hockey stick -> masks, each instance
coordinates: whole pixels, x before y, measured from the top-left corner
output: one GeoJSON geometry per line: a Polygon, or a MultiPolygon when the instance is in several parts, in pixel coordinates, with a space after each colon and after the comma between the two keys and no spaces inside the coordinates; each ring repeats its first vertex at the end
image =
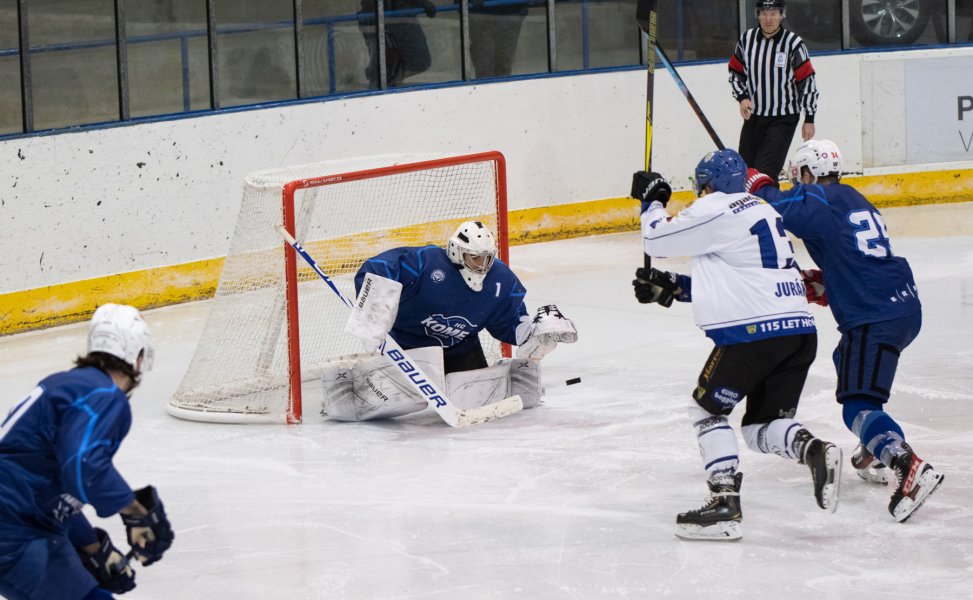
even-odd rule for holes
{"type": "Polygon", "coordinates": [[[672,63],[661,45],[656,41],[656,49],[664,64],[669,71],[688,102],[698,118],[719,150],[725,149],[724,145],[708,120],[692,94],[672,63]]]}
{"type": "MultiPolygon", "coordinates": [[[[380,351],[402,371],[413,388],[437,413],[451,427],[460,427],[482,423],[507,416],[523,409],[523,402],[518,394],[485,406],[468,409],[460,409],[450,402],[445,394],[439,391],[432,379],[425,374],[416,362],[412,361],[398,343],[391,336],[387,335],[380,351]]],[[[350,310],[354,305],[341,292],[307,252],[282,225],[278,225],[277,230],[283,238],[309,265],[322,279],[350,310]]]]}
{"type": "MultiPolygon", "coordinates": [[[[648,40],[646,61],[647,65],[646,117],[644,171],[651,171],[652,122],[653,112],[652,107],[654,92],[655,53],[653,49],[657,46],[657,23],[656,0],[638,0],[636,11],[636,20],[641,30],[647,34],[648,40]]],[[[647,270],[651,268],[651,257],[645,253],[643,247],[643,256],[644,268],[647,270]]]]}
{"type": "Polygon", "coordinates": [[[133,548],[127,552],[119,562],[115,564],[110,566],[110,570],[117,574],[123,572],[128,566],[135,556],[136,550],[133,548]]]}

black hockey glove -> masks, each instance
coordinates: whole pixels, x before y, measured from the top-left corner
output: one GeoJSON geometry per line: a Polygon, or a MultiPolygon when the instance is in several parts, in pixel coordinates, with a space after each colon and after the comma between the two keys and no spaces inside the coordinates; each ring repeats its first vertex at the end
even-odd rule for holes
{"type": "Polygon", "coordinates": [[[135,572],[127,564],[125,557],[112,543],[108,533],[100,528],[94,529],[98,542],[98,548],[94,553],[90,554],[80,550],[78,552],[84,566],[94,577],[100,587],[114,594],[123,594],[135,588],[135,572]]]}
{"type": "Polygon", "coordinates": [[[678,275],[672,272],[662,271],[652,268],[648,270],[644,268],[638,268],[636,272],[636,279],[632,282],[638,302],[643,303],[657,303],[665,307],[670,307],[675,297],[682,292],[678,284],[678,275]]]}
{"type": "Polygon", "coordinates": [[[642,211],[644,212],[652,202],[657,201],[666,206],[671,196],[672,190],[668,182],[659,174],[654,172],[639,171],[633,174],[633,178],[631,194],[632,197],[642,202],[642,211]]]}
{"type": "Polygon", "coordinates": [[[156,490],[152,485],[135,491],[136,500],[149,512],[145,516],[121,515],[122,520],[126,527],[129,544],[142,564],[147,566],[159,560],[171,545],[174,538],[174,534],[156,490]]]}

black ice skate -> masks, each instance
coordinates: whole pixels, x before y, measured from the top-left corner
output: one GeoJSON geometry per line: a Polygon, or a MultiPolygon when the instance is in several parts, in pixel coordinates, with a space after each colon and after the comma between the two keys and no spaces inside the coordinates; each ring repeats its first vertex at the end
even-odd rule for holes
{"type": "Polygon", "coordinates": [[[866,481],[882,484],[887,484],[889,480],[888,470],[884,464],[882,463],[860,443],[855,450],[851,458],[851,464],[860,478],[866,481]]]}
{"type": "Polygon", "coordinates": [[[799,462],[808,466],[813,479],[815,499],[819,507],[834,513],[838,505],[841,471],[842,450],[832,443],[816,438],[807,429],[800,429],[795,436],[795,445],[799,450],[799,462]]]}
{"type": "Polygon", "coordinates": [[[736,473],[733,485],[708,483],[710,494],[702,508],[678,514],[676,533],[679,538],[701,540],[734,540],[742,538],[742,514],[739,494],[743,473],[736,473]]]}
{"type": "Polygon", "coordinates": [[[898,522],[904,522],[916,511],[929,495],[933,493],[944,479],[944,475],[935,471],[933,467],[914,454],[908,445],[902,444],[907,451],[896,456],[892,461],[892,470],[896,478],[896,486],[889,505],[889,511],[898,522]]]}

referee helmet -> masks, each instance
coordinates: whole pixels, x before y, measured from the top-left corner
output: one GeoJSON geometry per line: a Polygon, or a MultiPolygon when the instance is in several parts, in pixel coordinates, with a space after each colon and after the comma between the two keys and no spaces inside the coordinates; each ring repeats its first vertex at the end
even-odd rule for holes
{"type": "Polygon", "coordinates": [[[775,9],[780,10],[783,15],[785,8],[785,0],[757,0],[755,8],[756,12],[759,16],[760,11],[765,10],[770,10],[775,9]]]}

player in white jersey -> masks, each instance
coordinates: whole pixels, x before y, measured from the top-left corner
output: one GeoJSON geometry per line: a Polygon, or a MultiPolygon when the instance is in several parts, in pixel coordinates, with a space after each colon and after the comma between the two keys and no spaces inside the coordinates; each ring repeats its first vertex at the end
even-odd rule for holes
{"type": "MultiPolygon", "coordinates": [[[[358,295],[346,332],[361,339],[369,351],[380,347],[388,334],[435,380],[459,409],[477,408],[517,394],[526,409],[538,405],[543,397],[539,361],[559,344],[577,341],[576,326],[553,305],[541,307],[531,319],[523,302],[527,291],[508,266],[496,258],[497,244],[492,232],[477,220],[462,223],[450,238],[445,249],[435,246],[393,248],[365,261],[355,278],[358,295]],[[484,329],[497,340],[518,346],[517,360],[503,359],[489,366],[477,335],[484,329]]],[[[357,421],[400,416],[425,409],[428,401],[418,395],[397,366],[377,354],[364,354],[328,363],[322,376],[324,391],[324,412],[333,420],[357,421]]]]}
{"type": "Polygon", "coordinates": [[[840,478],[841,449],[815,437],[795,417],[800,395],[817,347],[815,323],[808,310],[803,283],[778,214],[762,200],[743,192],[746,168],[741,156],[731,149],[706,154],[695,169],[695,187],[700,198],[673,218],[665,209],[672,190],[660,174],[641,171],[634,175],[632,196],[642,201],[641,220],[645,253],[650,256],[692,256],[691,276],[640,267],[633,282],[638,302],[671,305],[672,301],[692,301],[695,322],[716,344],[699,377],[689,411],[703,459],[710,495],[702,508],[678,514],[676,535],[682,538],[728,540],[742,537],[738,443],[727,417],[738,403],[746,399],[742,428],[746,443],[753,451],[776,454],[809,466],[819,507],[833,512],[837,507],[840,478]]]}

